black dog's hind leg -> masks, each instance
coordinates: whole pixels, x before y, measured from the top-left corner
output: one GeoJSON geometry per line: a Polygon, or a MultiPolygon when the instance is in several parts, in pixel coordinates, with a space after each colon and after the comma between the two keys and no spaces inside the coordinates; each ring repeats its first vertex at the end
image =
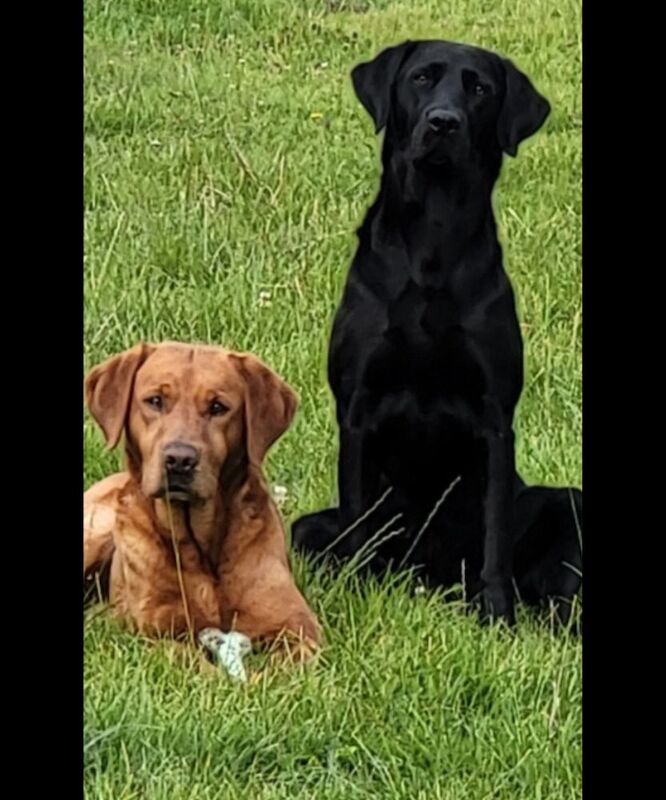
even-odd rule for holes
{"type": "Polygon", "coordinates": [[[292,546],[297,550],[303,553],[313,555],[320,555],[330,548],[340,531],[339,522],[339,513],[337,508],[331,508],[305,515],[296,520],[292,526],[292,546]]]}
{"type": "Polygon", "coordinates": [[[514,550],[514,577],[520,598],[527,605],[546,610],[554,606],[557,618],[564,625],[568,624],[574,600],[578,594],[582,583],[582,491],[572,488],[525,487],[516,498],[515,518],[517,534],[514,550]]]}

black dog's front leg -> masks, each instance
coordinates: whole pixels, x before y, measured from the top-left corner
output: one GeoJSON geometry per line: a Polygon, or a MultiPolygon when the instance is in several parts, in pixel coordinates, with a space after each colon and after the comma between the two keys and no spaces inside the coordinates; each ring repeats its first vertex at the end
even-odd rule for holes
{"type": "Polygon", "coordinates": [[[512,626],[514,622],[514,599],[512,582],[513,564],[513,542],[512,527],[513,493],[515,469],[514,434],[510,429],[491,433],[486,436],[487,452],[487,481],[484,508],[485,535],[484,540],[484,557],[481,575],[484,585],[481,595],[483,620],[502,619],[512,626]]]}

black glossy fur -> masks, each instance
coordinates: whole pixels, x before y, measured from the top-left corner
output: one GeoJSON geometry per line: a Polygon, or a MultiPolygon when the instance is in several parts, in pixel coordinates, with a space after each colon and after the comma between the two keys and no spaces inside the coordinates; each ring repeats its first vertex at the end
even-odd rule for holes
{"type": "Polygon", "coordinates": [[[523,602],[544,607],[552,599],[565,620],[580,585],[582,493],[578,490],[526,486],[515,470],[513,416],[523,385],[523,349],[511,285],[505,271],[490,197],[505,153],[515,156],[519,143],[539,130],[549,113],[549,104],[510,62],[482,49],[444,42],[406,42],[353,69],[352,78],[357,95],[379,129],[386,128],[382,154],[383,170],[379,195],[358,232],[359,244],[335,319],[329,352],[329,381],[336,400],[340,432],[339,507],[303,517],[293,526],[293,543],[302,551],[348,558],[359,551],[397,512],[403,516],[389,530],[405,529],[381,544],[369,567],[375,571],[406,565],[418,568],[427,582],[444,587],[463,581],[469,597],[479,599],[484,617],[513,621],[515,588],[523,602]],[[357,522],[390,487],[384,501],[362,523],[357,522]]]}

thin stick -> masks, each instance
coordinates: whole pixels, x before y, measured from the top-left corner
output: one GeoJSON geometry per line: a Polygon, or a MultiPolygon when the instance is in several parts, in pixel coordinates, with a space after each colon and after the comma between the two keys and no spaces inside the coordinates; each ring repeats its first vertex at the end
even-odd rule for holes
{"type": "Polygon", "coordinates": [[[172,543],[175,557],[177,573],[186,622],[191,637],[192,645],[196,644],[195,640],[193,627],[190,614],[184,584],[179,549],[175,537],[175,533],[171,511],[171,507],[170,496],[167,483],[166,496],[166,503],[172,543]]]}
{"type": "Polygon", "coordinates": [[[393,531],[389,531],[389,533],[377,542],[376,548],[367,554],[367,556],[361,561],[353,564],[354,569],[350,570],[350,574],[353,574],[361,569],[373,559],[381,546],[391,539],[402,534],[406,529],[404,526],[393,531]]]}
{"type": "Polygon", "coordinates": [[[440,497],[421,528],[416,535],[412,544],[398,566],[399,570],[404,565],[414,550],[420,539],[435,515],[441,506],[455,486],[461,479],[461,476],[457,476],[440,497]]]}
{"type": "Polygon", "coordinates": [[[388,488],[381,497],[377,500],[373,506],[369,509],[346,529],[332,542],[323,550],[324,554],[334,547],[353,530],[372,514],[384,501],[389,494],[393,491],[393,487],[388,487],[388,488]]]}
{"type": "Polygon", "coordinates": [[[573,493],[571,489],[569,489],[568,492],[575,523],[576,525],[581,553],[582,555],[582,531],[575,504],[573,497],[573,493]]]}

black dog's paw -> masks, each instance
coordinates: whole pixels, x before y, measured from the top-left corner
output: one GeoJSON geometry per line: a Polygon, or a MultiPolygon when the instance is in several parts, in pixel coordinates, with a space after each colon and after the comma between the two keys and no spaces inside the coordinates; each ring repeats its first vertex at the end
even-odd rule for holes
{"type": "Polygon", "coordinates": [[[480,616],[482,624],[490,624],[496,622],[502,622],[513,628],[515,624],[514,597],[510,586],[494,585],[489,585],[482,590],[480,596],[480,616]]]}

